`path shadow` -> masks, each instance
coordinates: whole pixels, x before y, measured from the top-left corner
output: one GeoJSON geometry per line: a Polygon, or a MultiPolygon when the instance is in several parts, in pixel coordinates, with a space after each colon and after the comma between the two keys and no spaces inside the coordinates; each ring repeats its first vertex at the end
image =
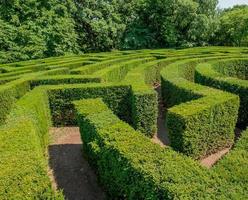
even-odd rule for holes
{"type": "Polygon", "coordinates": [[[99,187],[96,176],[94,172],[90,167],[87,161],[82,154],[82,144],[54,144],[49,146],[49,163],[50,167],[53,171],[54,180],[57,186],[57,189],[62,189],[66,200],[101,200],[105,199],[105,195],[101,188],[99,187]]]}
{"type": "Polygon", "coordinates": [[[157,128],[157,137],[163,144],[167,146],[170,145],[169,137],[168,134],[168,130],[165,124],[165,118],[167,110],[163,102],[161,94],[161,86],[157,86],[155,89],[158,94],[158,111],[157,128]]]}

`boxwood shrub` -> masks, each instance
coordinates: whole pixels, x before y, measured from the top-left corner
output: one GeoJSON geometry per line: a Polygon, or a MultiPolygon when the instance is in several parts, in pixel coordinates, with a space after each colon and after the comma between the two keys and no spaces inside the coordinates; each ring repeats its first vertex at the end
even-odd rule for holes
{"type": "Polygon", "coordinates": [[[244,166],[246,166],[248,162],[248,128],[247,130],[242,132],[241,137],[234,146],[230,153],[217,163],[212,170],[219,175],[220,178],[225,181],[225,185],[224,186],[220,188],[223,193],[228,188],[230,188],[229,197],[229,199],[247,199],[248,197],[248,191],[247,193],[248,185],[248,168],[244,166]]]}
{"type": "Polygon", "coordinates": [[[224,148],[232,145],[234,141],[234,131],[237,120],[237,117],[239,105],[239,98],[238,96],[220,91],[196,84],[191,82],[194,78],[194,67],[199,61],[199,59],[191,59],[187,60],[179,61],[167,66],[161,73],[161,84],[164,100],[170,108],[168,110],[166,121],[169,131],[169,136],[172,148],[195,158],[200,158],[224,148]]]}
{"type": "Polygon", "coordinates": [[[110,84],[100,84],[94,83],[96,84],[78,84],[64,85],[44,86],[48,91],[50,102],[50,106],[53,116],[53,120],[56,125],[62,125],[67,124],[72,125],[76,123],[74,114],[73,110],[72,101],[77,100],[84,98],[97,98],[102,97],[104,101],[114,112],[117,115],[122,119],[130,123],[131,123],[130,104],[129,95],[130,97],[130,86],[126,85],[114,84],[116,85],[110,84]]]}
{"type": "Polygon", "coordinates": [[[188,157],[178,153],[167,147],[163,148],[158,145],[154,144],[147,138],[137,132],[127,124],[119,120],[101,99],[87,99],[73,102],[77,111],[77,117],[82,139],[84,142],[84,150],[89,158],[90,162],[98,171],[100,180],[108,192],[108,199],[231,199],[242,199],[247,197],[247,190],[248,183],[241,175],[246,176],[246,170],[241,172],[246,165],[242,160],[243,155],[247,160],[247,132],[244,132],[242,137],[232,153],[226,156],[224,160],[216,165],[213,170],[209,170],[200,166],[197,162],[188,157]],[[231,162],[229,167],[227,162],[231,162]]]}
{"type": "Polygon", "coordinates": [[[245,63],[248,63],[248,60],[242,59],[227,59],[229,60],[217,61],[219,62],[205,63],[199,64],[196,68],[196,82],[230,92],[235,94],[240,97],[240,105],[238,121],[238,127],[245,128],[248,124],[248,80],[246,80],[246,73],[248,70],[247,64],[246,66],[245,63]],[[243,72],[242,77],[240,76],[241,72],[243,72]],[[233,75],[235,77],[229,77],[233,75]],[[243,78],[244,79],[239,79],[239,78],[243,78]]]}
{"type": "Polygon", "coordinates": [[[48,104],[48,99],[45,91],[35,90],[28,93],[19,100],[14,106],[7,118],[5,125],[0,127],[0,158],[1,156],[0,165],[0,196],[2,200],[17,199],[54,199],[63,200],[62,192],[55,192],[52,188],[50,180],[48,176],[48,163],[46,156],[44,156],[46,152],[47,140],[48,140],[47,135],[50,124],[50,114],[48,104]]]}

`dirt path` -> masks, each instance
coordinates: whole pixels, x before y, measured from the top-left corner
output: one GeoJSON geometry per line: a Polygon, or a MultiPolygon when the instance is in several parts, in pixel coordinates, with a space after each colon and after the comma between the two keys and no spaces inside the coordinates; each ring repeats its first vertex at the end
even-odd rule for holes
{"type": "Polygon", "coordinates": [[[227,148],[225,149],[224,149],[220,151],[205,158],[200,161],[200,164],[205,167],[210,168],[218,161],[229,152],[231,148],[227,148]]]}
{"type": "Polygon", "coordinates": [[[97,178],[94,172],[88,164],[87,160],[83,157],[82,152],[82,143],[80,137],[79,129],[75,127],[65,127],[63,128],[51,128],[50,133],[52,137],[53,141],[49,148],[49,165],[52,170],[51,177],[53,180],[53,186],[58,189],[62,189],[65,197],[69,200],[101,200],[105,199],[105,195],[103,191],[99,186],[97,182],[97,178]]]}
{"type": "Polygon", "coordinates": [[[163,103],[161,93],[161,88],[162,87],[159,86],[155,87],[156,92],[157,90],[158,96],[158,112],[157,129],[158,129],[157,132],[152,139],[153,142],[161,145],[162,146],[168,146],[170,144],[168,135],[168,131],[165,125],[165,121],[166,109],[163,103]]]}

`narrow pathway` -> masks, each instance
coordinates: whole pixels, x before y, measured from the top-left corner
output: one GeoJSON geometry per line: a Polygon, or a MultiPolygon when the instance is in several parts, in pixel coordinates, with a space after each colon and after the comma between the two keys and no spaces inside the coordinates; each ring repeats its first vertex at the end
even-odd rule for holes
{"type": "Polygon", "coordinates": [[[200,164],[205,167],[210,168],[218,161],[229,152],[231,148],[228,148],[224,149],[203,159],[200,162],[200,164]]]}
{"type": "Polygon", "coordinates": [[[165,125],[165,121],[166,109],[163,103],[161,93],[161,88],[160,86],[156,86],[155,89],[158,95],[158,111],[157,128],[157,132],[152,139],[153,142],[159,144],[164,147],[164,146],[168,146],[170,144],[168,135],[168,131],[165,125]]]}
{"type": "Polygon", "coordinates": [[[49,145],[49,163],[51,170],[51,179],[53,180],[53,184],[54,188],[63,190],[64,195],[67,200],[105,200],[105,195],[103,191],[99,186],[97,182],[97,178],[94,172],[90,167],[87,161],[83,156],[82,151],[82,144],[78,127],[64,127],[62,128],[51,128],[50,133],[52,137],[53,142],[49,145]]]}

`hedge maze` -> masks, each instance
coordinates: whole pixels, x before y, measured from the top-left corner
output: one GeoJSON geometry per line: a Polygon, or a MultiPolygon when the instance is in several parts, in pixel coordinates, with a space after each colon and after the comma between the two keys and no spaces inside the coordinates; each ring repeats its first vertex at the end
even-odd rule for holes
{"type": "Polygon", "coordinates": [[[48,137],[48,130],[52,126],[78,125],[80,129],[84,152],[99,177],[99,181],[108,193],[108,199],[244,199],[248,199],[248,132],[246,128],[248,124],[248,48],[230,48],[212,47],[179,50],[167,49],[127,51],[119,51],[108,53],[96,53],[43,59],[0,65],[0,199],[64,199],[62,192],[53,190],[48,173],[48,163],[47,146],[49,142],[48,137]],[[150,141],[157,131],[158,105],[158,95],[153,86],[161,84],[162,98],[168,109],[164,114],[166,118],[165,123],[168,128],[170,146],[163,147],[150,141]],[[199,164],[198,160],[227,147],[232,147],[231,151],[220,160],[210,170],[199,164]],[[234,130],[237,127],[243,130],[240,137],[236,139],[234,130]]]}

